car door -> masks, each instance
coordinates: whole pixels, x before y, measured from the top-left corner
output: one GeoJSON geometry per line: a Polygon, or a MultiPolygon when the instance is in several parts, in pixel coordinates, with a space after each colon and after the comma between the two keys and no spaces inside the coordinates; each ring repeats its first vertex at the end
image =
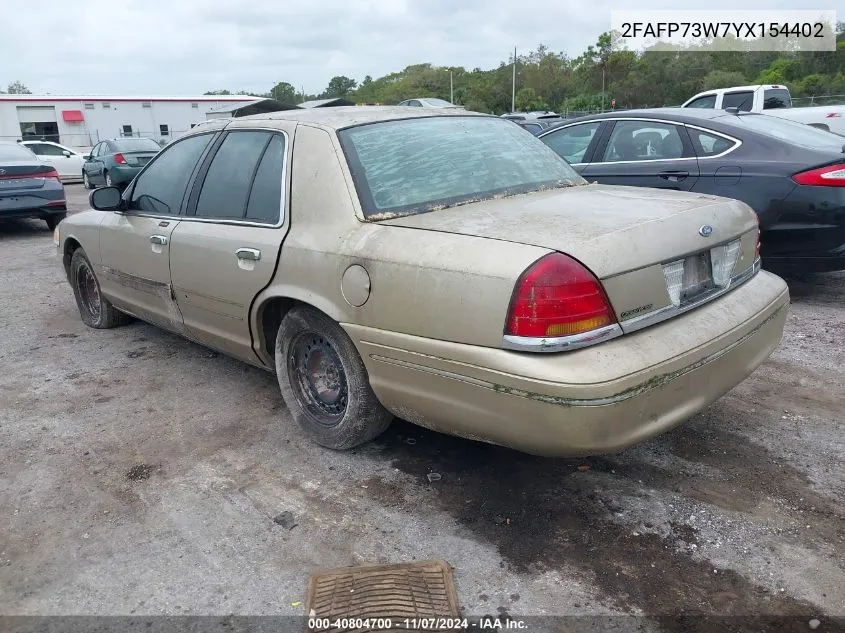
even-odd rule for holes
{"type": "Polygon", "coordinates": [[[213,132],[185,138],[174,143],[155,158],[136,179],[124,195],[122,210],[109,214],[100,225],[101,289],[118,307],[143,319],[174,331],[182,331],[182,320],[173,297],[170,272],[170,242],[173,231],[178,226],[188,186],[213,138],[213,132]]]}
{"type": "Polygon", "coordinates": [[[82,158],[78,155],[57,144],[46,142],[29,144],[30,149],[40,157],[41,159],[55,167],[62,180],[72,179],[80,177],[81,171],[82,158]],[[64,155],[66,151],[70,156],[64,155]]]}
{"type": "Polygon", "coordinates": [[[591,121],[558,128],[542,133],[539,138],[554,151],[566,160],[580,173],[586,168],[597,144],[601,136],[600,132],[602,121],[591,121]]]}
{"type": "Polygon", "coordinates": [[[596,147],[591,163],[581,172],[585,178],[607,184],[649,187],[690,191],[699,177],[698,163],[686,130],[683,125],[668,121],[637,119],[621,119],[613,122],[613,127],[602,135],[601,143],[596,147]]]}
{"type": "Polygon", "coordinates": [[[191,195],[188,214],[173,232],[171,246],[171,273],[174,292],[189,336],[202,343],[238,358],[255,362],[249,325],[249,314],[252,300],[272,280],[285,228],[285,168],[289,142],[284,131],[238,130],[227,132],[200,173],[191,195]]]}
{"type": "Polygon", "coordinates": [[[91,150],[87,158],[83,164],[83,173],[88,176],[89,182],[95,185],[95,179],[96,159],[102,146],[102,143],[97,143],[91,150]]]}

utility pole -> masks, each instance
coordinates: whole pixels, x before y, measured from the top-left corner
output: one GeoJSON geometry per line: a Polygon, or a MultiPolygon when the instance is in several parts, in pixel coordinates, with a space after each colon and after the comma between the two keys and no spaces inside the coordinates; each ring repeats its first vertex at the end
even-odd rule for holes
{"type": "Polygon", "coordinates": [[[602,65],[602,104],[601,109],[603,113],[605,109],[605,66],[603,60],[602,65]]]}
{"type": "Polygon", "coordinates": [[[512,76],[512,105],[511,112],[515,112],[515,87],[516,65],[517,50],[515,46],[514,51],[513,61],[512,76]]]}
{"type": "Polygon", "coordinates": [[[453,73],[451,69],[450,70],[450,103],[454,104],[453,87],[453,73]]]}

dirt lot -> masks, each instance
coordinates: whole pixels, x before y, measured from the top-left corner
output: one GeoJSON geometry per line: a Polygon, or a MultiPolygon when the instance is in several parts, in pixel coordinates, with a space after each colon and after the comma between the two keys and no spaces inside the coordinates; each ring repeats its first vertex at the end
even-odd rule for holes
{"type": "MultiPolygon", "coordinates": [[[[710,613],[796,615],[802,624],[816,617],[831,631],[829,617],[845,613],[845,273],[790,280],[793,302],[785,339],[773,358],[729,395],[672,433],[613,456],[581,460],[549,460],[439,435],[397,421],[378,442],[348,453],[332,453],[308,443],[291,423],[272,376],[141,323],[110,331],[93,331],[82,325],[43,221],[0,223],[4,262],[0,275],[0,512],[0,614],[302,614],[307,578],[313,570],[350,564],[444,558],[453,564],[461,604],[468,615],[710,613]],[[274,515],[291,511],[297,525],[290,530],[272,522],[274,515]],[[443,479],[429,483],[429,472],[441,473],[443,479]]],[[[72,186],[74,205],[85,206],[82,188],[72,186]]]]}

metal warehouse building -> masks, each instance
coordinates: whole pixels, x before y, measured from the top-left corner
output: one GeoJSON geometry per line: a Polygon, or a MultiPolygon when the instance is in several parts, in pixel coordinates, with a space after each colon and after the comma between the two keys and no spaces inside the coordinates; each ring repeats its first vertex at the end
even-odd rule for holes
{"type": "Polygon", "coordinates": [[[234,107],[245,102],[255,102],[255,96],[147,97],[69,96],[0,94],[0,141],[13,141],[31,139],[46,139],[76,148],[90,148],[102,139],[126,136],[145,137],[166,142],[176,138],[196,124],[206,120],[208,112],[225,107],[234,107]]]}

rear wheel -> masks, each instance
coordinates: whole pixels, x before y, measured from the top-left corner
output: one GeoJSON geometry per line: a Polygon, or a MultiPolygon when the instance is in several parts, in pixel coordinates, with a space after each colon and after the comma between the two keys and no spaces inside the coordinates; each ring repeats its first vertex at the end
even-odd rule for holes
{"type": "Polygon", "coordinates": [[[110,187],[114,186],[113,182],[110,175],[106,170],[104,173],[105,182],[105,186],[110,187]]]}
{"type": "Polygon", "coordinates": [[[388,428],[393,416],[381,404],[373,393],[365,367],[352,342],[339,325],[322,313],[310,307],[302,306],[291,309],[283,319],[277,335],[275,353],[277,375],[283,398],[291,414],[311,439],[323,446],[338,450],[349,449],[371,440],[388,428]]]}
{"type": "Polygon", "coordinates": [[[46,216],[45,221],[49,230],[54,230],[57,226],[61,220],[63,220],[66,216],[66,214],[55,214],[57,215],[46,216]]]}
{"type": "Polygon", "coordinates": [[[90,327],[98,329],[107,329],[127,324],[132,318],[116,309],[101,293],[99,284],[94,272],[93,268],[83,250],[79,248],[73,254],[70,265],[70,280],[82,321],[90,327]]]}

